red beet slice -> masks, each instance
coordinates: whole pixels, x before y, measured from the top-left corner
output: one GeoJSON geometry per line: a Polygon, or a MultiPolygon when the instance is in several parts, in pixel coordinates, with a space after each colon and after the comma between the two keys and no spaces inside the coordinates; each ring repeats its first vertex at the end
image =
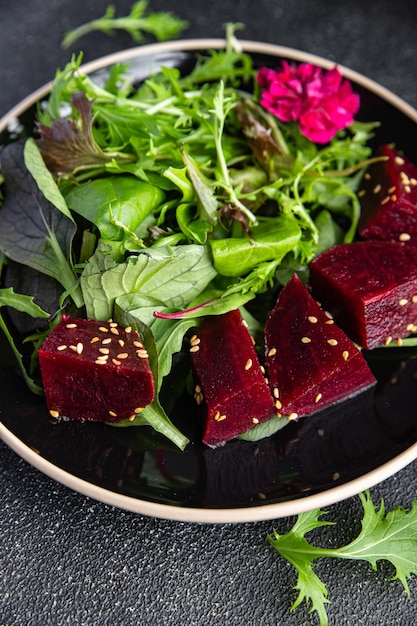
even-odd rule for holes
{"type": "Polygon", "coordinates": [[[62,320],[51,332],[38,352],[42,378],[48,409],[53,417],[87,421],[116,422],[132,417],[152,401],[154,394],[154,383],[146,352],[138,334],[133,330],[121,328],[112,322],[98,322],[93,320],[76,318],[64,315],[62,320]]]}
{"type": "Polygon", "coordinates": [[[267,320],[265,328],[265,364],[272,391],[280,411],[290,419],[294,419],[314,413],[338,402],[351,397],[373,385],[376,381],[361,352],[316,302],[295,273],[280,293],[275,307],[267,320]]]}
{"type": "Polygon", "coordinates": [[[361,200],[362,214],[359,225],[360,236],[364,239],[403,241],[417,246],[417,166],[399,152],[388,145],[384,145],[379,150],[377,154],[386,158],[386,161],[380,161],[371,165],[364,177],[363,185],[359,193],[361,200]]]}
{"type": "Polygon", "coordinates": [[[330,311],[337,322],[350,338],[366,349],[370,349],[396,339],[406,337],[417,330],[417,249],[398,242],[369,241],[338,245],[319,255],[310,265],[310,282],[314,296],[321,302],[322,306],[330,311]]]}
{"type": "Polygon", "coordinates": [[[257,424],[265,421],[277,413],[267,382],[264,378],[253,342],[238,310],[234,310],[223,315],[205,317],[196,335],[191,338],[191,358],[196,381],[195,394],[196,401],[203,406],[205,422],[202,442],[212,447],[221,445],[257,424]]]}

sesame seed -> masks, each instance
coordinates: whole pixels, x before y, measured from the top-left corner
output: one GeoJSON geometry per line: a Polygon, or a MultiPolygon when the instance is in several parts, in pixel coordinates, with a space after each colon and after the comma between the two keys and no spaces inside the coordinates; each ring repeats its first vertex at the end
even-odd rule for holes
{"type": "Polygon", "coordinates": [[[117,417],[117,413],[111,410],[108,411],[108,412],[110,416],[115,417],[117,417]]]}
{"type": "Polygon", "coordinates": [[[114,358],[113,357],[112,362],[113,364],[117,366],[121,365],[121,361],[118,360],[114,358]]]}
{"type": "Polygon", "coordinates": [[[308,318],[307,318],[309,322],[314,324],[317,323],[318,320],[317,317],[313,316],[308,316],[308,318]]]}
{"type": "Polygon", "coordinates": [[[93,344],[99,341],[100,340],[99,337],[96,336],[94,337],[90,340],[90,344],[93,344]]]}
{"type": "Polygon", "coordinates": [[[343,350],[342,357],[346,362],[349,357],[349,353],[346,349],[344,352],[343,350]]]}
{"type": "Polygon", "coordinates": [[[214,420],[218,422],[223,421],[226,419],[226,415],[224,415],[220,414],[220,411],[217,411],[214,416],[214,420]]]}
{"type": "Polygon", "coordinates": [[[386,346],[390,344],[392,340],[392,336],[388,336],[385,340],[385,342],[384,342],[386,346]]]}
{"type": "Polygon", "coordinates": [[[252,423],[255,424],[259,424],[259,419],[255,417],[252,418],[252,423]]]}
{"type": "Polygon", "coordinates": [[[335,481],[339,480],[340,478],[340,473],[338,472],[334,472],[332,476],[332,480],[335,481]]]}
{"type": "Polygon", "coordinates": [[[108,337],[104,339],[103,339],[101,343],[104,345],[107,345],[111,343],[112,342],[112,338],[108,337]]]}
{"type": "Polygon", "coordinates": [[[98,358],[95,360],[95,364],[100,365],[104,365],[106,364],[106,360],[105,360],[98,358]]]}
{"type": "Polygon", "coordinates": [[[246,328],[248,328],[248,322],[247,324],[246,320],[242,319],[242,325],[246,328]]]}
{"type": "Polygon", "coordinates": [[[396,343],[399,347],[400,346],[404,343],[403,342],[402,338],[398,338],[396,341],[396,343]]]}
{"type": "Polygon", "coordinates": [[[394,202],[396,202],[397,198],[397,197],[394,193],[391,197],[391,201],[394,202]]]}
{"type": "Polygon", "coordinates": [[[195,392],[200,393],[201,391],[202,390],[200,385],[198,384],[196,384],[195,387],[195,392]]]}
{"type": "Polygon", "coordinates": [[[408,299],[403,298],[401,299],[400,299],[398,303],[400,306],[404,306],[408,303],[408,299]]]}
{"type": "Polygon", "coordinates": [[[69,346],[72,351],[76,352],[77,350],[77,346],[75,345],[71,345],[69,346]]]}
{"type": "Polygon", "coordinates": [[[134,413],[136,414],[141,413],[144,409],[144,407],[138,407],[134,409],[134,413]]]}
{"type": "Polygon", "coordinates": [[[83,351],[84,346],[83,345],[80,341],[78,344],[77,342],[76,350],[77,354],[81,355],[83,351]]]}
{"type": "Polygon", "coordinates": [[[394,193],[396,191],[396,187],[395,185],[389,188],[387,193],[390,194],[394,193]]]}
{"type": "Polygon", "coordinates": [[[412,297],[412,301],[413,303],[417,303],[417,295],[413,295],[412,297]]]}
{"type": "Polygon", "coordinates": [[[118,344],[121,346],[119,347],[124,347],[125,343],[123,339],[119,339],[118,342],[118,344]]]}
{"type": "Polygon", "coordinates": [[[369,172],[366,172],[364,175],[364,177],[366,180],[370,180],[371,178],[371,176],[369,172]]]}
{"type": "Polygon", "coordinates": [[[63,345],[65,344],[58,346],[57,349],[58,351],[62,351],[67,349],[67,345],[63,345]]]}
{"type": "Polygon", "coordinates": [[[133,343],[134,346],[139,348],[143,348],[143,343],[139,341],[135,340],[133,343]]]}
{"type": "Polygon", "coordinates": [[[110,320],[108,321],[110,322],[109,325],[111,328],[117,327],[117,323],[110,320]]]}
{"type": "Polygon", "coordinates": [[[381,186],[382,185],[378,184],[374,187],[373,192],[374,194],[378,194],[381,190],[381,186]]]}
{"type": "Polygon", "coordinates": [[[333,319],[333,315],[328,311],[325,311],[325,315],[330,319],[333,319]]]}
{"type": "Polygon", "coordinates": [[[399,236],[399,240],[402,241],[408,241],[412,238],[411,237],[409,233],[401,233],[399,236]]]}
{"type": "Polygon", "coordinates": [[[317,428],[317,435],[321,437],[324,436],[324,429],[320,428],[317,428]]]}
{"type": "Polygon", "coordinates": [[[311,342],[311,338],[304,336],[306,337],[302,337],[301,340],[302,343],[306,344],[311,342]]]}
{"type": "Polygon", "coordinates": [[[330,319],[325,322],[326,325],[330,325],[334,324],[334,320],[332,319],[330,319]]]}
{"type": "Polygon", "coordinates": [[[98,328],[100,329],[99,330],[102,332],[109,332],[109,329],[106,327],[102,326],[98,328]]]}
{"type": "Polygon", "coordinates": [[[66,323],[66,328],[71,329],[78,327],[76,323],[68,323],[67,325],[66,323]]]}
{"type": "Polygon", "coordinates": [[[274,398],[278,399],[279,397],[279,390],[276,386],[273,390],[273,394],[274,398]]]}
{"type": "Polygon", "coordinates": [[[59,411],[57,410],[53,410],[53,409],[49,411],[50,415],[54,418],[58,418],[59,416],[59,411]]]}
{"type": "Polygon", "coordinates": [[[379,204],[384,205],[390,201],[390,196],[386,196],[381,202],[381,203],[379,204]]]}
{"type": "Polygon", "coordinates": [[[282,408],[282,402],[281,404],[280,400],[277,399],[275,403],[275,408],[280,409],[282,408]]]}
{"type": "Polygon", "coordinates": [[[136,353],[139,358],[148,358],[148,353],[146,349],[139,349],[136,353]]]}
{"type": "Polygon", "coordinates": [[[338,345],[338,341],[335,339],[331,339],[327,340],[327,342],[329,345],[334,346],[338,345]]]}
{"type": "Polygon", "coordinates": [[[359,194],[357,194],[359,198],[363,197],[366,193],[366,190],[365,189],[361,189],[358,193],[359,194]]]}
{"type": "Polygon", "coordinates": [[[252,359],[249,358],[246,363],[245,365],[245,369],[246,371],[250,369],[252,367],[253,363],[252,359]]]}
{"type": "Polygon", "coordinates": [[[411,323],[407,325],[406,328],[407,331],[412,332],[414,327],[415,326],[411,323]]]}
{"type": "Polygon", "coordinates": [[[410,185],[406,185],[405,184],[404,189],[406,193],[410,193],[411,192],[411,188],[410,185]]]}
{"type": "Polygon", "coordinates": [[[250,334],[250,338],[253,345],[257,344],[256,343],[255,338],[251,335],[250,334]]]}
{"type": "Polygon", "coordinates": [[[416,186],[417,184],[417,179],[413,178],[410,179],[410,183],[412,186],[416,186]]]}
{"type": "Polygon", "coordinates": [[[195,333],[190,339],[190,343],[191,343],[197,339],[198,337],[195,333]]]}
{"type": "Polygon", "coordinates": [[[314,401],[316,402],[314,403],[318,403],[322,398],[322,394],[319,392],[315,397],[314,401]]]}
{"type": "Polygon", "coordinates": [[[288,415],[288,420],[291,421],[296,420],[298,417],[298,413],[294,412],[293,412],[288,415]]]}
{"type": "Polygon", "coordinates": [[[137,416],[133,414],[134,415],[132,415],[128,418],[130,422],[134,421],[135,417],[137,416]]]}
{"type": "Polygon", "coordinates": [[[199,337],[195,336],[190,340],[190,344],[191,346],[195,346],[200,344],[201,340],[199,337]]]}
{"type": "Polygon", "coordinates": [[[128,334],[130,334],[132,332],[132,328],[131,326],[127,326],[125,329],[125,333],[128,334]]]}
{"type": "Polygon", "coordinates": [[[128,358],[128,353],[124,352],[123,353],[119,353],[117,356],[117,359],[121,359],[122,360],[128,358]]]}
{"type": "Polygon", "coordinates": [[[119,335],[119,331],[116,327],[112,326],[110,329],[110,332],[115,335],[119,335]]]}
{"type": "Polygon", "coordinates": [[[189,351],[192,353],[194,353],[200,350],[199,345],[192,345],[189,351]]]}
{"type": "Polygon", "coordinates": [[[99,351],[101,354],[108,355],[110,351],[108,350],[110,349],[101,347],[100,349],[99,347],[99,351]]]}
{"type": "Polygon", "coordinates": [[[404,165],[405,163],[404,159],[401,157],[397,155],[394,160],[395,160],[395,163],[399,165],[404,165]]]}
{"type": "Polygon", "coordinates": [[[276,348],[271,348],[268,352],[268,356],[272,356],[276,355],[277,351],[276,348]]]}
{"type": "Polygon", "coordinates": [[[260,366],[260,370],[262,374],[265,374],[265,369],[261,364],[260,366]]]}

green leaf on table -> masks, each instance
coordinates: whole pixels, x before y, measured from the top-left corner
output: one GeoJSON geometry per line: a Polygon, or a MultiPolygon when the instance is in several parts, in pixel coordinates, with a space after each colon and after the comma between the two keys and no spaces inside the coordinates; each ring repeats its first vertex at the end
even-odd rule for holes
{"type": "Polygon", "coordinates": [[[303,601],[310,605],[310,610],[317,613],[321,626],[327,626],[328,620],[326,605],[329,601],[327,588],[313,570],[317,559],[326,557],[368,561],[375,571],[379,560],[389,561],[395,568],[394,580],[399,580],[409,596],[408,578],[412,575],[417,575],[417,501],[412,502],[412,509],[408,511],[402,507],[398,507],[386,513],[383,500],[377,510],[368,491],[359,495],[363,508],[363,515],[360,534],[349,544],[335,549],[315,547],[306,540],[305,534],[318,527],[333,523],[318,519],[326,513],[320,509],[299,514],[296,523],[288,533],[280,536],[276,531],[266,539],[275,550],[296,568],[298,576],[296,586],[299,592],[291,610],[295,610],[303,601]]]}

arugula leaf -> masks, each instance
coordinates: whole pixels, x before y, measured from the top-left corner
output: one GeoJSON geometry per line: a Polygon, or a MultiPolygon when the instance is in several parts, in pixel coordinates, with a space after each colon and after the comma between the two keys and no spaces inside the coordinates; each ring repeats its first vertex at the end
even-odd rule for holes
{"type": "Polygon", "coordinates": [[[133,4],[129,15],[122,17],[116,17],[115,12],[115,8],[112,4],[108,6],[103,17],[95,19],[87,23],[83,24],[66,34],[61,44],[62,48],[68,48],[81,37],[94,31],[100,31],[108,35],[113,35],[115,30],[124,30],[128,32],[136,43],[141,43],[144,39],[144,32],[153,35],[157,40],[162,41],[173,39],[180,35],[184,29],[188,27],[188,22],[177,17],[172,12],[156,12],[146,13],[148,2],[144,0],[140,0],[133,4]]]}
{"type": "Polygon", "coordinates": [[[299,593],[291,609],[292,611],[303,602],[311,603],[311,610],[318,614],[321,626],[327,626],[328,618],[325,605],[329,602],[327,588],[313,570],[317,559],[325,557],[368,561],[375,571],[379,560],[387,560],[395,567],[395,574],[392,580],[400,580],[408,596],[409,594],[408,578],[412,575],[417,575],[417,501],[412,502],[412,509],[408,511],[402,507],[398,507],[387,513],[382,500],[378,511],[374,506],[369,491],[359,494],[363,509],[360,534],[350,544],[334,549],[314,547],[307,540],[304,535],[315,528],[333,523],[319,519],[326,512],[317,510],[301,513],[292,529],[284,535],[280,535],[274,530],[273,536],[268,535],[267,540],[279,554],[289,561],[296,568],[298,575],[296,587],[299,593]]]}
{"type": "MultiPolygon", "coordinates": [[[[2,288],[0,291],[0,309],[5,306],[11,307],[17,310],[25,313],[35,318],[43,318],[45,319],[49,317],[49,313],[45,311],[36,304],[31,296],[15,293],[13,288],[2,288]]],[[[44,392],[34,381],[29,375],[25,366],[22,355],[13,338],[2,315],[0,313],[0,328],[4,333],[13,352],[22,374],[29,389],[34,393],[40,395],[44,392]]]]}
{"type": "Polygon", "coordinates": [[[32,139],[23,143],[19,142],[11,143],[3,149],[1,156],[1,168],[5,178],[5,198],[0,211],[0,249],[8,257],[17,262],[37,270],[56,279],[66,290],[70,291],[76,306],[81,307],[83,303],[81,292],[77,286],[77,279],[72,266],[72,242],[76,229],[76,225],[63,207],[62,197],[57,190],[54,182],[47,171],[32,139]],[[48,197],[57,200],[58,208],[48,200],[39,187],[39,183],[44,189],[48,184],[51,190],[48,197]],[[31,175],[31,171],[35,172],[37,180],[31,175]],[[42,167],[45,173],[41,176],[42,167]]]}

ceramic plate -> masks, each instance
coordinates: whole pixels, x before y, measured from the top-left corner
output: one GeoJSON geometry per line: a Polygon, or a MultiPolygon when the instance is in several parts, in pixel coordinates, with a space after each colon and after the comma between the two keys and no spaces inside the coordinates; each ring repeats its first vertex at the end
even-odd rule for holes
{"type": "MultiPolygon", "coordinates": [[[[376,388],[336,407],[296,423],[292,423],[272,437],[255,443],[236,440],[219,449],[213,450],[200,445],[193,429],[195,408],[189,399],[181,399],[170,417],[193,441],[184,452],[180,452],[148,428],[120,429],[101,424],[69,422],[54,424],[50,417],[43,399],[31,394],[17,373],[3,335],[0,340],[0,437],[20,456],[47,475],[75,490],[105,503],[147,515],[175,520],[214,523],[243,522],[282,517],[334,503],[372,486],[392,475],[417,457],[417,384],[417,361],[408,350],[376,351],[369,362],[379,381],[376,388]]],[[[359,74],[339,66],[361,96],[360,119],[381,121],[374,143],[393,142],[417,163],[417,112],[389,91],[359,74]]],[[[194,40],[146,46],[111,55],[84,66],[85,72],[102,74],[114,62],[129,62],[135,79],[139,81],[160,65],[179,66],[184,72],[193,65],[196,53],[224,47],[224,40],[194,40]]],[[[269,44],[242,42],[244,49],[252,55],[256,66],[276,67],[282,58],[299,62],[310,62],[327,69],[335,63],[305,53],[269,44]]],[[[35,105],[47,95],[51,85],[46,85],[19,104],[0,121],[0,143],[7,141],[17,122],[32,133],[35,105]]]]}

